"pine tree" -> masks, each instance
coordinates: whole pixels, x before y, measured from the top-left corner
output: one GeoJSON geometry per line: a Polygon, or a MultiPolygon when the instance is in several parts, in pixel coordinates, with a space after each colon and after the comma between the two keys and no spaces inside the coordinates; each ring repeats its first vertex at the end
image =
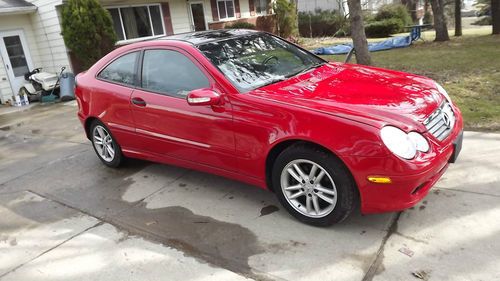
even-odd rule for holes
{"type": "Polygon", "coordinates": [[[113,28],[113,24],[112,19],[108,11],[103,8],[97,0],[70,0],[62,7],[62,35],[66,45],[80,61],[82,69],[87,69],[107,53],[114,49],[114,45],[117,41],[117,37],[113,28]]]}

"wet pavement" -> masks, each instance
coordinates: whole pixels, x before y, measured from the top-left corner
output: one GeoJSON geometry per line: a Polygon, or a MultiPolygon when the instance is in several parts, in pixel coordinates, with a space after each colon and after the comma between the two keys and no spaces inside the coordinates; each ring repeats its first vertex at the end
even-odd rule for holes
{"type": "Polygon", "coordinates": [[[500,134],[466,132],[463,151],[457,163],[451,166],[425,200],[413,208],[403,212],[363,216],[356,213],[339,225],[327,228],[316,228],[299,223],[287,214],[272,193],[221,177],[175,167],[136,160],[129,161],[125,167],[118,169],[107,168],[100,163],[84,134],[76,115],[75,103],[37,106],[25,111],[0,115],[0,280],[238,280],[242,279],[275,280],[500,280],[498,268],[500,247],[500,162],[500,134]]]}

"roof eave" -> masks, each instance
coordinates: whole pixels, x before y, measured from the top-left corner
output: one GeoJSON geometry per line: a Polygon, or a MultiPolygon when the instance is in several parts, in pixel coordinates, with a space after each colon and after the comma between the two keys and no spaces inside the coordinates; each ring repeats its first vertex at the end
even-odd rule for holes
{"type": "Polygon", "coordinates": [[[31,6],[27,7],[16,7],[4,8],[0,8],[0,16],[3,15],[11,15],[24,14],[28,14],[36,12],[37,8],[36,6],[31,6]]]}

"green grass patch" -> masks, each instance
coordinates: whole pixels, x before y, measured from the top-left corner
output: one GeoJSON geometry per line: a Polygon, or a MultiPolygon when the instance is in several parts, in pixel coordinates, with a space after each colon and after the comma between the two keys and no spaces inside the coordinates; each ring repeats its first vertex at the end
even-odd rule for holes
{"type": "MultiPolygon", "coordinates": [[[[468,33],[460,38],[454,38],[446,43],[420,42],[407,48],[371,53],[374,66],[408,72],[429,77],[441,83],[461,110],[464,118],[466,130],[479,130],[500,131],[500,36],[482,35],[482,33],[468,33]]],[[[327,59],[335,61],[344,61],[345,55],[337,56],[323,56],[327,59]]]]}

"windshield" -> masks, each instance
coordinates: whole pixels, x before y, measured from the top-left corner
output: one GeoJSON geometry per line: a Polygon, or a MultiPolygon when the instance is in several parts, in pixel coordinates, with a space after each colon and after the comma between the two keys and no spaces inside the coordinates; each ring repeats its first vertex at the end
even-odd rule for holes
{"type": "Polygon", "coordinates": [[[236,87],[242,92],[246,92],[266,85],[280,81],[311,69],[325,63],[323,60],[285,41],[271,35],[264,33],[259,33],[226,40],[208,43],[198,46],[201,51],[232,83],[236,87]]]}

